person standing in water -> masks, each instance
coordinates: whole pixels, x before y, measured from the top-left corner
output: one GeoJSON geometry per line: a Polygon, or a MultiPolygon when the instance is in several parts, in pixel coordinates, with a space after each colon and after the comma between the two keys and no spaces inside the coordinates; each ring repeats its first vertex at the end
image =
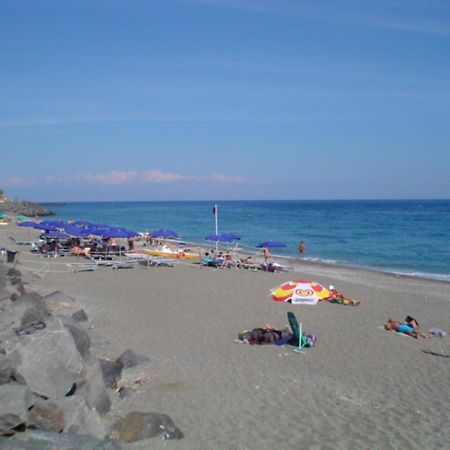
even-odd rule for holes
{"type": "Polygon", "coordinates": [[[303,241],[301,241],[298,245],[298,249],[300,258],[304,257],[305,252],[306,248],[306,247],[303,241]]]}

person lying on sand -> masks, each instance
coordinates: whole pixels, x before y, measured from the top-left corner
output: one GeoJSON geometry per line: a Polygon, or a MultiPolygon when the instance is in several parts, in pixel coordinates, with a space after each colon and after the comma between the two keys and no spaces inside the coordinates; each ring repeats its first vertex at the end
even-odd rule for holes
{"type": "Polygon", "coordinates": [[[332,296],[327,299],[324,299],[332,303],[337,303],[345,305],[355,306],[360,305],[361,302],[357,300],[353,300],[341,293],[336,290],[333,285],[329,285],[329,290],[332,295],[332,296]]]}
{"type": "Polygon", "coordinates": [[[252,345],[256,344],[265,345],[269,344],[273,344],[280,339],[285,338],[292,334],[292,333],[289,327],[285,327],[284,329],[280,330],[275,328],[269,324],[267,324],[262,328],[254,328],[253,330],[242,333],[239,335],[239,339],[244,343],[252,345]]]}
{"type": "Polygon", "coordinates": [[[406,334],[415,338],[421,337],[426,338],[432,337],[428,334],[419,332],[418,329],[418,322],[414,319],[408,316],[405,321],[400,321],[390,318],[388,320],[384,325],[384,328],[389,331],[394,331],[400,333],[406,334]],[[413,320],[407,320],[411,318],[413,320]]]}

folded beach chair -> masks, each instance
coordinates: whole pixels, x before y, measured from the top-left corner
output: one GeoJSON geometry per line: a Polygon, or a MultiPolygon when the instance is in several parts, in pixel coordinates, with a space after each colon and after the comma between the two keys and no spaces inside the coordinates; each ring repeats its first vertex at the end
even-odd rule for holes
{"type": "Polygon", "coordinates": [[[313,347],[315,343],[316,339],[315,337],[310,335],[306,336],[303,334],[301,321],[300,324],[293,312],[288,312],[287,315],[290,326],[294,335],[293,339],[291,340],[291,344],[295,347],[294,351],[300,353],[304,353],[303,349],[306,347],[313,347]]]}

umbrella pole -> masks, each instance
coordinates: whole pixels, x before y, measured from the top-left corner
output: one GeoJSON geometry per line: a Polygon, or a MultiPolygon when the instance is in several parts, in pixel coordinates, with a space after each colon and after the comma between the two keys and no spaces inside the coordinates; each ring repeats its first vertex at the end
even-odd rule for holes
{"type": "MultiPolygon", "coordinates": [[[[216,237],[218,234],[218,208],[216,203],[214,207],[215,223],[215,231],[216,237]]],[[[218,242],[216,239],[216,254],[218,251],[218,242]]]]}

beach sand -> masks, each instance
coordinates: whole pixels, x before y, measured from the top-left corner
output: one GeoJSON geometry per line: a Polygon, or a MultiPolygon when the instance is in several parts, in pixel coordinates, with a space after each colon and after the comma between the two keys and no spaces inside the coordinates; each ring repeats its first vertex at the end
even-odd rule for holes
{"type": "MultiPolygon", "coordinates": [[[[181,263],[172,268],[98,269],[94,272],[67,273],[65,265],[69,258],[41,258],[31,255],[25,247],[19,254],[17,269],[25,273],[37,270],[47,263],[49,271],[44,277],[29,277],[28,289],[44,294],[60,290],[74,297],[86,311],[96,333],[107,338],[111,343],[107,350],[113,357],[128,348],[151,357],[148,383],[137,387],[136,395],[114,403],[112,415],[123,416],[130,411],[150,411],[168,414],[185,435],[181,441],[163,441],[155,439],[128,444],[125,448],[140,449],[386,449],[450,449],[450,390],[448,379],[450,364],[450,338],[417,339],[385,331],[382,326],[390,316],[403,320],[407,314],[417,318],[423,332],[432,327],[449,330],[450,283],[352,269],[299,262],[294,273],[278,274],[229,269],[219,270],[181,263]],[[280,328],[287,325],[287,311],[293,311],[302,322],[304,331],[318,336],[317,346],[300,355],[288,347],[247,345],[235,342],[240,331],[269,323],[280,328]],[[362,302],[361,306],[353,307],[322,302],[315,306],[280,304],[269,300],[269,289],[300,276],[326,285],[333,284],[337,289],[362,302]]],[[[15,248],[7,239],[8,235],[23,236],[31,232],[7,226],[0,229],[0,246],[15,248]]]]}

